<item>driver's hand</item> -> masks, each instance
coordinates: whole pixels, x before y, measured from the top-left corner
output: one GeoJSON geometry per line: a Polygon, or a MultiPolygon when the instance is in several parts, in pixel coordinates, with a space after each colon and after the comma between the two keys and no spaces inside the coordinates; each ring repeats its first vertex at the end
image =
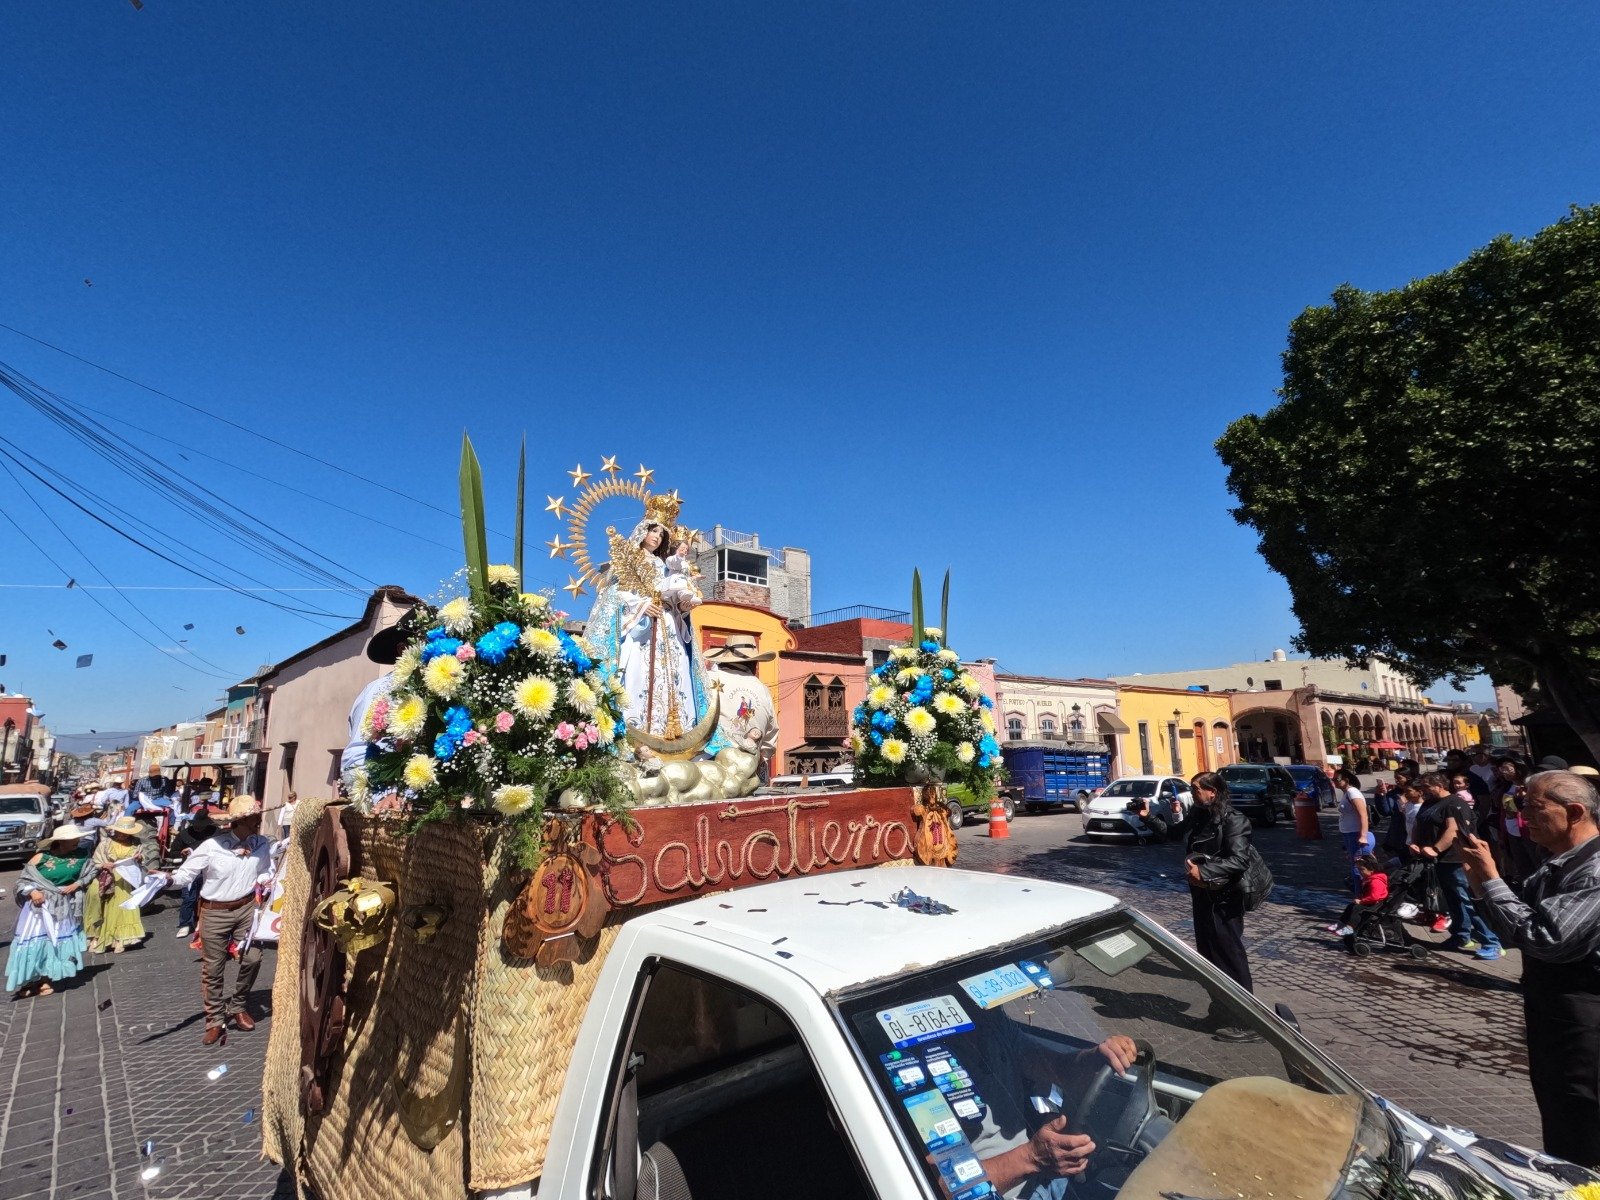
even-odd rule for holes
{"type": "Polygon", "coordinates": [[[1121,1035],[1113,1035],[1098,1045],[1095,1049],[1115,1070],[1119,1076],[1125,1076],[1128,1068],[1134,1064],[1138,1056],[1137,1047],[1131,1038],[1121,1035]]]}
{"type": "Polygon", "coordinates": [[[1096,1147],[1089,1135],[1068,1133],[1066,1116],[1057,1116],[1038,1130],[1029,1143],[1029,1150],[1035,1165],[1035,1172],[1050,1177],[1061,1177],[1079,1174],[1085,1170],[1090,1156],[1096,1147]]]}

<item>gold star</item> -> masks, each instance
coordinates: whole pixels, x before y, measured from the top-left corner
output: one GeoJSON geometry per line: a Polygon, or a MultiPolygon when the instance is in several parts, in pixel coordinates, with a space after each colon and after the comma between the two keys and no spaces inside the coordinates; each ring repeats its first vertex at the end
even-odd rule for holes
{"type": "Polygon", "coordinates": [[[576,599],[585,594],[586,590],[582,582],[579,578],[569,575],[569,582],[562,589],[567,591],[576,599]]]}
{"type": "Polygon", "coordinates": [[[619,472],[616,456],[609,456],[603,458],[601,470],[606,473],[612,476],[616,476],[619,472]]]}
{"type": "Polygon", "coordinates": [[[557,537],[545,543],[549,549],[551,558],[564,558],[572,547],[572,543],[568,542],[564,543],[558,533],[557,537]]]}
{"type": "Polygon", "coordinates": [[[580,463],[574,469],[568,473],[572,480],[572,483],[575,488],[582,488],[586,480],[590,478],[591,474],[584,471],[580,463]]]}
{"type": "Polygon", "coordinates": [[[546,512],[554,513],[558,519],[563,519],[568,511],[564,503],[564,497],[555,497],[547,495],[547,504],[545,508],[546,512]]]}
{"type": "Polygon", "coordinates": [[[654,472],[650,470],[641,464],[638,471],[634,472],[634,476],[639,479],[641,485],[647,485],[653,482],[654,472]]]}

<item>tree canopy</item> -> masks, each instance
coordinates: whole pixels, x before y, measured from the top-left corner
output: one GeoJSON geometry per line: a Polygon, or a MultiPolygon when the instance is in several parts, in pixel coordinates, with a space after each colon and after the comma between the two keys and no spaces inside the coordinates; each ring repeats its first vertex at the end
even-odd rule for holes
{"type": "Polygon", "coordinates": [[[1524,686],[1533,681],[1600,758],[1600,206],[1581,208],[1530,238],[1499,237],[1456,267],[1388,292],[1365,292],[1347,284],[1291,322],[1278,405],[1232,422],[1217,443],[1239,522],[1256,530],[1264,560],[1288,581],[1301,631],[1295,645],[1313,655],[1389,659],[1420,683],[1487,673],[1499,681],[1524,686]]]}

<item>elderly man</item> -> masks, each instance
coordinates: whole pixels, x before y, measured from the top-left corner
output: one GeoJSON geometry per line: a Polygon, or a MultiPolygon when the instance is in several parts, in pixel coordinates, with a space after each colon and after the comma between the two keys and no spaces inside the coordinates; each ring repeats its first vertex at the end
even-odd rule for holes
{"type": "Polygon", "coordinates": [[[146,871],[155,871],[160,864],[165,823],[171,819],[175,803],[168,791],[168,782],[162,774],[159,763],[151,762],[148,769],[148,775],[136,783],[126,803],[125,814],[139,820],[141,826],[140,841],[142,865],[146,871]]]}
{"type": "Polygon", "coordinates": [[[261,950],[257,945],[241,950],[235,986],[230,990],[226,988],[226,969],[230,945],[244,947],[253,926],[257,884],[271,877],[271,841],[260,834],[261,807],[250,798],[233,799],[225,813],[215,819],[226,828],[194,850],[172,877],[171,886],[183,889],[196,880],[201,880],[199,929],[202,951],[202,982],[205,1023],[203,1045],[213,1045],[222,1038],[227,1023],[245,1032],[256,1028],[245,1003],[261,966],[261,950]]]}
{"type": "Polygon", "coordinates": [[[1592,1168],[1600,1166],[1600,823],[1600,796],[1590,782],[1569,771],[1538,772],[1529,780],[1522,810],[1528,836],[1552,856],[1514,892],[1499,876],[1488,843],[1470,838],[1461,849],[1463,863],[1486,920],[1523,953],[1522,980],[1530,1078],[1541,1115],[1544,1148],[1549,1153],[1592,1168]]]}

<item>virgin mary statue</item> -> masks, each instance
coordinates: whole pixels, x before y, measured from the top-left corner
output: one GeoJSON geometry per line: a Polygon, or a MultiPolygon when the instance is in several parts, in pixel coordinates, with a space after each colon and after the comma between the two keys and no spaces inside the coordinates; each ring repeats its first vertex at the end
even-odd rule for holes
{"type": "Polygon", "coordinates": [[[707,714],[709,690],[689,614],[702,600],[688,572],[687,557],[662,503],[668,497],[655,497],[647,508],[646,516],[625,540],[613,535],[608,575],[589,617],[585,636],[615,668],[626,694],[625,717],[630,729],[673,741],[696,727],[707,714]]]}

